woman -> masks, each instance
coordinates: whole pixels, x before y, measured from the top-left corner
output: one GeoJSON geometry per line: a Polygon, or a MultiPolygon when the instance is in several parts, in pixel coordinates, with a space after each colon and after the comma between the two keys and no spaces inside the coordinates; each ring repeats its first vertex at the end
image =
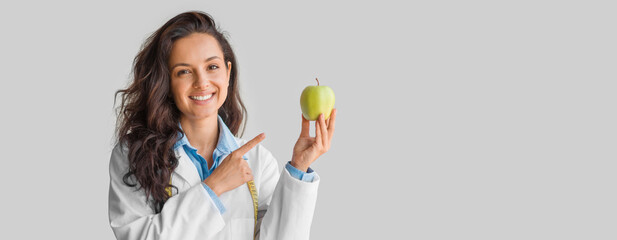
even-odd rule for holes
{"type": "Polygon", "coordinates": [[[117,129],[118,143],[111,153],[110,168],[109,216],[111,226],[117,239],[275,239],[308,239],[320,176],[308,168],[319,156],[328,151],[334,130],[336,114],[334,109],[328,121],[322,116],[315,123],[315,137],[309,136],[309,121],[302,117],[302,129],[291,159],[280,173],[276,160],[270,152],[258,143],[266,137],[263,133],[248,141],[236,137],[246,113],[238,91],[238,66],[232,49],[209,15],[201,12],[185,12],[171,19],[147,39],[134,61],[134,80],[128,88],[118,91],[122,97],[117,129]]]}

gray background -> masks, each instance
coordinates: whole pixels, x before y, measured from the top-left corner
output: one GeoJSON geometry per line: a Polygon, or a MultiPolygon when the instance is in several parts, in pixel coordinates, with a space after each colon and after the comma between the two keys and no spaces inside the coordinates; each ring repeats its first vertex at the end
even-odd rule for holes
{"type": "Polygon", "coordinates": [[[101,1],[86,3],[79,1],[32,1],[0,4],[1,122],[2,181],[0,212],[2,235],[11,239],[114,239],[107,218],[108,165],[115,121],[112,95],[129,82],[132,61],[146,37],[174,15],[192,9],[209,12],[228,33],[239,60],[241,89],[249,114],[245,139],[266,131],[267,137],[263,144],[283,163],[290,159],[291,151],[300,130],[299,93],[317,77],[336,92],[337,126],[332,149],[312,166],[322,177],[311,237],[316,239],[616,239],[616,105],[617,8],[609,1],[540,1],[375,1],[371,3],[316,1],[293,3],[289,1],[253,1],[227,3],[223,1],[101,1]]]}

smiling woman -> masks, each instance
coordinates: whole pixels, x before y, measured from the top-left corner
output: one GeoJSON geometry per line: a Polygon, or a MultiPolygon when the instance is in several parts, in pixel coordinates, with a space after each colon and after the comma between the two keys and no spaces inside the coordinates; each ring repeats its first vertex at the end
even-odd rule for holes
{"type": "Polygon", "coordinates": [[[238,67],[233,50],[210,16],[201,12],[185,12],[171,19],[148,39],[134,61],[134,80],[128,88],[115,92],[122,96],[116,131],[118,140],[110,159],[109,217],[112,229],[117,239],[308,239],[320,176],[309,167],[315,160],[329,149],[335,126],[336,110],[333,110],[328,121],[322,116],[315,122],[315,138],[309,135],[310,122],[302,117],[302,129],[291,158],[281,172],[272,153],[259,144],[265,137],[263,133],[249,141],[236,137],[247,113],[238,92],[238,67]]]}
{"type": "MultiPolygon", "coordinates": [[[[223,106],[219,105],[210,109],[218,109],[219,114],[233,135],[237,135],[246,113],[245,108],[239,95],[237,80],[237,66],[234,53],[225,37],[218,31],[212,18],[205,14],[194,12],[189,12],[174,17],[147,39],[143,48],[135,58],[133,67],[134,81],[127,89],[120,90],[115,94],[122,94],[122,100],[117,131],[119,142],[126,142],[131,151],[131,169],[123,179],[128,183],[129,176],[133,175],[152,200],[156,211],[159,213],[168,196],[165,190],[168,186],[172,171],[178,164],[171,149],[177,140],[177,135],[181,130],[178,124],[183,110],[187,110],[187,100],[182,97],[184,93],[178,93],[182,87],[192,83],[194,77],[203,82],[204,75],[199,71],[187,78],[186,71],[193,70],[188,62],[194,63],[202,52],[191,51],[192,46],[182,43],[194,43],[196,35],[216,38],[216,45],[212,46],[202,44],[197,46],[210,48],[209,54],[216,52],[235,68],[227,70],[228,79],[224,84],[228,87],[221,90],[226,93],[230,89],[228,99],[222,98],[223,106]],[[184,67],[180,75],[180,67],[174,67],[175,72],[170,74],[168,59],[172,57],[178,58],[195,53],[185,62],[177,62],[184,67]],[[189,35],[192,42],[185,41],[189,35]],[[214,47],[218,51],[211,51],[214,47]],[[172,84],[177,86],[174,90],[172,84]]],[[[202,62],[192,67],[202,67],[202,62]]],[[[199,112],[192,112],[190,118],[199,112]]],[[[211,111],[206,115],[212,115],[211,111]]]]}
{"type": "MultiPolygon", "coordinates": [[[[181,112],[186,113],[186,117],[194,119],[202,118],[209,115],[215,116],[218,109],[225,101],[229,84],[228,80],[232,69],[232,65],[231,61],[224,62],[224,57],[217,40],[209,34],[201,33],[193,33],[176,41],[173,45],[169,61],[171,72],[171,87],[174,100],[181,112]]],[[[213,117],[212,122],[217,120],[213,117]]]]}

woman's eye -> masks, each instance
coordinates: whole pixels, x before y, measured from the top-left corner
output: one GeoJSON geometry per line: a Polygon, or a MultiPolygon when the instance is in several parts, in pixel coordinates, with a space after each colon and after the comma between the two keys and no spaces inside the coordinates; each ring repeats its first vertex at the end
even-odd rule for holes
{"type": "Polygon", "coordinates": [[[179,76],[185,73],[188,73],[188,70],[181,70],[177,72],[177,76],[179,76]]]}
{"type": "Polygon", "coordinates": [[[210,70],[213,70],[218,69],[218,66],[216,65],[212,65],[208,66],[209,71],[210,70]]]}

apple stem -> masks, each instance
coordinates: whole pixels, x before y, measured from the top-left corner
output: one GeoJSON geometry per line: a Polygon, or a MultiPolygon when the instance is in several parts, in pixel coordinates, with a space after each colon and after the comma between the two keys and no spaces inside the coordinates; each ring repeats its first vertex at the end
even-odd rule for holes
{"type": "Polygon", "coordinates": [[[317,78],[316,79],[318,85],[319,87],[319,82],[317,78]]]}

